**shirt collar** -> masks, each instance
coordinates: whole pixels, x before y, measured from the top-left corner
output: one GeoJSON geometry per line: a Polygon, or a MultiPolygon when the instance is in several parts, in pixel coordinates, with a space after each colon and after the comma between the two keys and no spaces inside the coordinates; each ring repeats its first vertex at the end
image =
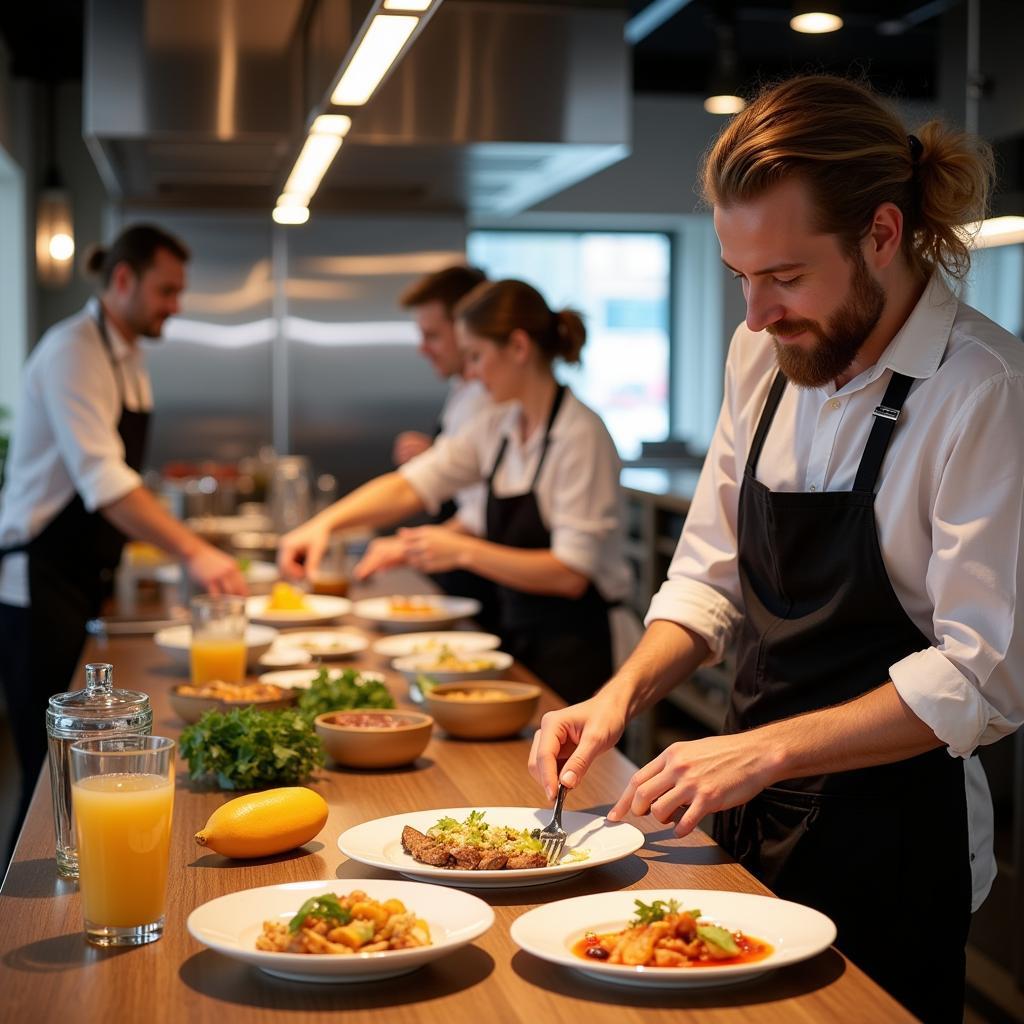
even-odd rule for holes
{"type": "MultiPolygon", "coordinates": [[[[115,326],[107,316],[104,322],[110,345],[112,358],[118,362],[124,361],[135,353],[137,347],[128,343],[123,337],[115,326]]],[[[100,300],[96,295],[88,300],[85,309],[86,314],[98,325],[100,310],[100,300]]]]}
{"type": "Polygon", "coordinates": [[[929,281],[921,297],[908,318],[889,344],[876,365],[874,378],[887,368],[907,376],[923,379],[932,376],[939,366],[948,343],[959,302],[949,289],[939,273],[935,273],[929,281]]]}
{"type": "MultiPolygon", "coordinates": [[[[507,402],[508,410],[501,424],[501,434],[510,440],[512,444],[516,446],[525,453],[530,454],[541,447],[545,434],[544,425],[534,430],[529,439],[523,444],[521,440],[520,426],[521,422],[521,404],[517,401],[507,402]]],[[[551,437],[555,438],[559,433],[566,407],[573,397],[570,389],[566,385],[561,407],[551,428],[551,437]]]]}

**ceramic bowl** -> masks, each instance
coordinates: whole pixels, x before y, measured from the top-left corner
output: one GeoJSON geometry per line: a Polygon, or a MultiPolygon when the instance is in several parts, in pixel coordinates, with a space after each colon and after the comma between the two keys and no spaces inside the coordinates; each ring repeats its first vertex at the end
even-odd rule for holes
{"type": "Polygon", "coordinates": [[[516,735],[530,723],[536,711],[541,693],[540,687],[533,684],[490,680],[475,680],[471,682],[441,684],[424,691],[424,702],[426,709],[446,732],[457,738],[477,740],[501,738],[516,735]]]}
{"type": "Polygon", "coordinates": [[[401,710],[356,709],[352,711],[333,711],[316,716],[314,727],[328,755],[335,763],[344,767],[368,769],[393,768],[413,762],[423,753],[430,739],[433,723],[431,716],[420,712],[401,710]]]}
{"type": "Polygon", "coordinates": [[[237,708],[255,707],[261,710],[277,710],[291,706],[297,698],[297,691],[284,693],[282,697],[276,699],[254,700],[227,700],[213,697],[197,696],[180,692],[180,686],[175,686],[169,692],[170,704],[179,718],[188,723],[197,722],[206,711],[214,710],[224,712],[237,708]]]}

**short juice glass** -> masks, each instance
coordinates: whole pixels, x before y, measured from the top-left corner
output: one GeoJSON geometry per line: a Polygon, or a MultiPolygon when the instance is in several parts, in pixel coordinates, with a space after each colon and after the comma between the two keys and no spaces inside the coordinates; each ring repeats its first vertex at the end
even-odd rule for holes
{"type": "Polygon", "coordinates": [[[101,946],[134,946],[156,941],[163,933],[174,789],[174,741],[165,737],[134,735],[82,741],[71,746],[72,799],[77,836],[79,880],[87,942],[101,946]]]}
{"type": "Polygon", "coordinates": [[[235,683],[244,681],[246,670],[246,654],[245,635],[247,623],[245,611],[245,598],[225,595],[203,595],[191,599],[192,629],[190,656],[191,680],[195,686],[215,680],[235,683]]]}

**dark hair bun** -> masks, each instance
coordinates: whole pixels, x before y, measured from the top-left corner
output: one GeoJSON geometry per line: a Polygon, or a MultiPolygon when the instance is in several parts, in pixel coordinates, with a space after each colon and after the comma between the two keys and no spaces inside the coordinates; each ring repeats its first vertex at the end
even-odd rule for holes
{"type": "Polygon", "coordinates": [[[581,352],[586,340],[586,329],[580,314],[574,310],[564,309],[554,314],[554,326],[555,336],[554,355],[571,364],[579,363],[581,358],[581,352]]]}

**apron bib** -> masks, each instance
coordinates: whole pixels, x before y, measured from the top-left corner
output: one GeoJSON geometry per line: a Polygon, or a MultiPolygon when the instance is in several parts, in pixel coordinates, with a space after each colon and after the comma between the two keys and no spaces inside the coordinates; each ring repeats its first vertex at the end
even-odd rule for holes
{"type": "MultiPolygon", "coordinates": [[[[963,762],[939,748],[913,758],[877,767],[784,781],[765,790],[746,805],[716,815],[714,838],[779,896],[816,907],[837,922],[839,949],[924,1021],[962,1021],[965,945],[970,916],[971,881],[963,762]]],[[[932,644],[907,616],[892,587],[882,558],[874,512],[874,488],[891,437],[913,379],[894,372],[875,418],[851,492],[772,492],[756,479],[757,462],[787,381],[780,372],[775,378],[753,440],[740,491],[738,515],[739,572],[745,615],[738,640],[737,673],[726,730],[736,732],[854,699],[886,682],[891,664],[932,644]]]]}
{"type": "MultiPolygon", "coordinates": [[[[586,700],[613,674],[612,644],[609,620],[609,605],[591,581],[580,599],[531,593],[502,586],[496,586],[499,626],[504,648],[570,703],[586,700]]],[[[546,426],[540,457],[528,491],[500,498],[494,492],[494,481],[508,445],[504,438],[488,479],[486,539],[494,543],[529,550],[550,549],[552,536],[541,516],[535,490],[549,446],[551,430],[565,394],[565,387],[559,386],[546,426]]]]}

